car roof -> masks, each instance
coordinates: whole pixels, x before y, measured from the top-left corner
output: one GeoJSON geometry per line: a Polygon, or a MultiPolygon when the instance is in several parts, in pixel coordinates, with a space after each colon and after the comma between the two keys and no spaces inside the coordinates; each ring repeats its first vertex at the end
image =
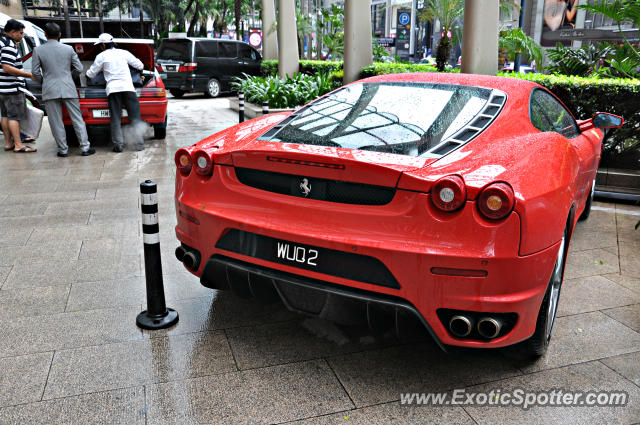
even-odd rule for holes
{"type": "Polygon", "coordinates": [[[530,81],[515,78],[473,74],[455,73],[411,73],[389,74],[371,77],[360,81],[361,82],[426,82],[446,84],[455,84],[482,87],[502,90],[508,94],[523,93],[528,94],[534,87],[542,87],[538,84],[530,81]]]}
{"type": "MultiPolygon", "coordinates": [[[[153,44],[153,40],[147,39],[138,39],[118,38],[114,38],[113,42],[117,44],[153,44]]],[[[98,41],[98,38],[64,38],[59,41],[65,43],[94,43],[98,41]]]]}
{"type": "Polygon", "coordinates": [[[241,40],[227,39],[219,38],[197,37],[166,37],[168,38],[163,38],[162,41],[166,40],[173,41],[181,40],[202,41],[221,41],[230,42],[243,43],[247,44],[245,42],[241,40]]]}

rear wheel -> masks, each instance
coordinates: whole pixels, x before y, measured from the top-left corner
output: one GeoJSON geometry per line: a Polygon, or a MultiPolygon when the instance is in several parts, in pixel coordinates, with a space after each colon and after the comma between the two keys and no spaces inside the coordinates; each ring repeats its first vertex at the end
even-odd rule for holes
{"type": "Polygon", "coordinates": [[[176,98],[180,98],[186,93],[182,90],[178,89],[171,89],[169,90],[171,94],[171,95],[175,97],[176,98]]]}
{"type": "Polygon", "coordinates": [[[211,79],[210,79],[207,85],[207,90],[204,94],[208,97],[214,98],[220,95],[220,84],[218,80],[214,78],[213,78],[211,79]]]}
{"type": "Polygon", "coordinates": [[[594,178],[591,188],[589,196],[588,196],[584,211],[582,213],[579,218],[579,220],[585,220],[589,217],[595,192],[596,179],[594,178]]]}
{"type": "Polygon", "coordinates": [[[166,137],[166,129],[168,117],[168,115],[165,119],[163,123],[154,125],[153,127],[154,131],[154,139],[165,139],[166,137]]]}
{"type": "Polygon", "coordinates": [[[71,125],[65,125],[65,132],[67,144],[70,147],[75,147],[79,146],[79,142],[77,137],[73,126],[71,125]]]}
{"type": "Polygon", "coordinates": [[[564,232],[560,245],[553,271],[537,319],[535,333],[524,344],[524,348],[527,354],[533,357],[541,357],[546,351],[550,341],[556,316],[560,292],[563,279],[564,264],[566,255],[568,236],[568,226],[564,232]]]}

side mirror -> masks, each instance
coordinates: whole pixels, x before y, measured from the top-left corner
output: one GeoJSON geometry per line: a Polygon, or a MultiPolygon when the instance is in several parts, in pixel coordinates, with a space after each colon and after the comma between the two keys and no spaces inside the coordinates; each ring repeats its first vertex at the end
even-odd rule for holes
{"type": "Polygon", "coordinates": [[[610,113],[598,112],[593,117],[593,125],[598,128],[604,129],[611,128],[618,128],[622,126],[625,120],[621,117],[610,113]]]}

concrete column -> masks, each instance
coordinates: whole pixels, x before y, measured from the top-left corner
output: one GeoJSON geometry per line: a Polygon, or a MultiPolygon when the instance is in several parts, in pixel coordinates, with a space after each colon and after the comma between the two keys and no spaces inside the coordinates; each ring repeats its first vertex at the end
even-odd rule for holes
{"type": "Polygon", "coordinates": [[[263,45],[263,58],[270,60],[278,59],[277,46],[277,36],[275,24],[276,23],[275,12],[275,4],[274,0],[262,0],[262,17],[263,39],[262,41],[263,45]]]}
{"type": "Polygon", "coordinates": [[[299,59],[297,39],[296,19],[295,8],[295,0],[279,0],[278,21],[278,59],[279,77],[284,80],[288,74],[290,76],[299,71],[299,59]]]}
{"type": "Polygon", "coordinates": [[[389,38],[390,37],[391,27],[392,5],[392,4],[391,0],[387,0],[386,4],[385,13],[385,37],[389,38]]]}
{"type": "Polygon", "coordinates": [[[485,0],[481,1],[473,0],[465,0],[462,57],[462,67],[461,72],[478,74],[495,75],[498,67],[498,40],[499,18],[499,0],[485,0]]]}
{"type": "Polygon", "coordinates": [[[345,0],[345,5],[344,16],[345,20],[344,37],[344,83],[352,82],[358,79],[360,72],[363,67],[372,63],[371,11],[370,6],[370,0],[345,0]]]}
{"type": "Polygon", "coordinates": [[[416,28],[416,0],[413,0],[412,2],[410,20],[410,44],[409,51],[410,57],[415,58],[416,34],[415,30],[416,28]]]}
{"type": "MultiPolygon", "coordinates": [[[[575,29],[584,29],[585,25],[586,15],[586,10],[582,9],[578,9],[576,16],[575,29]]],[[[582,48],[582,40],[574,40],[572,43],[572,48],[577,49],[582,48]]],[[[579,0],[574,7],[579,6],[577,5],[587,4],[587,0],[579,0]]]]}

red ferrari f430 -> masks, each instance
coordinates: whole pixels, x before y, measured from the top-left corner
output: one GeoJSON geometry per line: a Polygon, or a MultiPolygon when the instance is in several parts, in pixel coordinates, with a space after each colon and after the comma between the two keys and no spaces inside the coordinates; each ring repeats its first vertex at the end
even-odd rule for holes
{"type": "Polygon", "coordinates": [[[357,81],[326,95],[291,113],[272,114],[237,125],[177,152],[176,202],[178,247],[175,256],[208,288],[231,289],[240,296],[282,301],[291,310],[348,324],[360,318],[375,329],[417,319],[443,348],[447,345],[486,348],[521,343],[531,355],[543,355],[549,343],[558,305],[568,247],[576,221],[589,215],[605,129],[622,125],[622,118],[603,112],[579,122],[554,94],[534,83],[510,78],[436,73],[386,75],[357,81]]]}

